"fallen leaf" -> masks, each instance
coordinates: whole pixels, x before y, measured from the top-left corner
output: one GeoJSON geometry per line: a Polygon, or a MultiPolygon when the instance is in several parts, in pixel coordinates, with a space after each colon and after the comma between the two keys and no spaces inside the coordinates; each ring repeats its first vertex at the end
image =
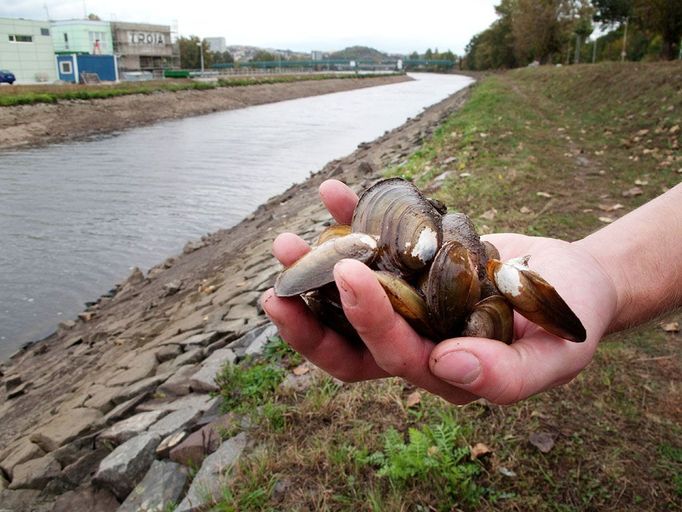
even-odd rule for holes
{"type": "Polygon", "coordinates": [[[529,437],[529,442],[543,453],[547,453],[551,451],[555,444],[555,441],[557,437],[556,433],[542,432],[533,432],[529,437]]]}
{"type": "Polygon", "coordinates": [[[637,135],[642,136],[643,136],[649,133],[649,130],[647,129],[642,129],[637,132],[637,135]]]}
{"type": "Polygon", "coordinates": [[[512,478],[516,477],[517,475],[515,472],[505,467],[500,467],[498,470],[499,473],[505,476],[512,478]]]}
{"type": "Polygon", "coordinates": [[[601,222],[607,223],[611,223],[614,222],[615,219],[606,216],[602,216],[598,218],[601,222]]]}
{"type": "Polygon", "coordinates": [[[480,217],[486,220],[493,220],[497,213],[497,209],[496,211],[494,208],[487,211],[480,215],[480,217]]]}
{"type": "Polygon", "coordinates": [[[539,191],[541,192],[536,192],[536,195],[540,197],[549,198],[553,197],[552,196],[552,195],[546,192],[545,192],[539,191]]]}
{"type": "Polygon", "coordinates": [[[303,363],[292,370],[293,374],[297,376],[301,376],[306,374],[310,371],[310,367],[307,363],[303,363]]]}
{"type": "Polygon", "coordinates": [[[463,178],[470,177],[471,175],[471,173],[465,172],[461,173],[458,175],[463,178]]]}
{"type": "Polygon", "coordinates": [[[618,210],[624,208],[623,204],[618,203],[610,205],[608,204],[599,204],[597,207],[603,211],[609,212],[618,210]]]}
{"type": "Polygon", "coordinates": [[[638,196],[643,194],[643,192],[641,188],[637,187],[634,187],[630,189],[623,192],[622,191],[622,196],[625,197],[633,197],[638,196]]]}
{"type": "Polygon", "coordinates": [[[421,403],[421,395],[420,391],[415,391],[409,395],[408,396],[406,400],[406,407],[411,408],[421,403]]]}
{"type": "Polygon", "coordinates": [[[594,211],[592,208],[587,208],[582,210],[583,213],[590,213],[594,211]]]}
{"type": "Polygon", "coordinates": [[[661,325],[662,329],[666,332],[669,332],[676,333],[680,331],[680,326],[679,322],[669,322],[671,323],[666,323],[661,325]]]}
{"type": "Polygon", "coordinates": [[[520,213],[524,214],[528,214],[532,213],[532,210],[526,206],[522,206],[520,209],[520,213]]]}
{"type": "Polygon", "coordinates": [[[649,182],[646,180],[642,180],[638,179],[634,181],[635,185],[643,186],[648,185],[649,182]]]}
{"type": "Polygon", "coordinates": [[[493,452],[493,450],[484,443],[477,443],[471,450],[470,456],[472,461],[493,452]]]}
{"type": "Polygon", "coordinates": [[[680,125],[678,124],[679,125],[674,125],[674,126],[670,128],[669,132],[670,134],[674,134],[680,131],[680,125]]]}

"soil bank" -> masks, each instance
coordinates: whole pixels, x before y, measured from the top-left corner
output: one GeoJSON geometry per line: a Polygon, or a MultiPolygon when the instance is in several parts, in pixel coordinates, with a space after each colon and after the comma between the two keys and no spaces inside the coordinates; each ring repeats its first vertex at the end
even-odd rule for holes
{"type": "Polygon", "coordinates": [[[7,107],[0,107],[0,150],[36,146],[52,143],[69,141],[123,130],[153,123],[162,120],[173,119],[305,97],[389,84],[411,80],[407,75],[397,75],[367,78],[318,80],[238,87],[224,87],[208,90],[193,90],[121,96],[107,99],[61,101],[56,104],[38,104],[7,107]]]}

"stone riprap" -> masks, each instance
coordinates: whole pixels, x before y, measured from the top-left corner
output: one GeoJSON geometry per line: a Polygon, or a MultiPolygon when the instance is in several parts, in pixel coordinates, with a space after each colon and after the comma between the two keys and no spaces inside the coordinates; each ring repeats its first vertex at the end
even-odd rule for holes
{"type": "MultiPolygon", "coordinates": [[[[106,294],[77,319],[63,322],[56,333],[19,351],[0,370],[0,508],[13,511],[133,510],[145,503],[182,502],[177,511],[193,510],[214,493],[219,493],[226,470],[233,465],[246,445],[245,432],[219,445],[209,426],[222,419],[218,398],[209,395],[217,390],[214,378],[224,364],[239,364],[242,358],[259,358],[276,329],[263,315],[257,299],[273,282],[281,267],[271,255],[272,240],[282,231],[296,232],[309,242],[332,220],[318,199],[317,188],[325,178],[338,178],[358,191],[379,178],[382,167],[402,163],[437,126],[443,118],[463,103],[466,92],[451,97],[371,143],[361,144],[353,154],[330,163],[306,181],[269,200],[239,224],[188,244],[183,254],[160,263],[145,274],[136,268],[128,279],[106,294]],[[188,492],[179,490],[188,468],[168,460],[169,456],[189,464],[202,464],[188,492]],[[166,475],[154,481],[156,473],[166,475]]],[[[295,392],[315,382],[307,375],[288,378],[282,388],[295,392]]],[[[248,430],[248,424],[233,425],[231,429],[248,430]]]]}

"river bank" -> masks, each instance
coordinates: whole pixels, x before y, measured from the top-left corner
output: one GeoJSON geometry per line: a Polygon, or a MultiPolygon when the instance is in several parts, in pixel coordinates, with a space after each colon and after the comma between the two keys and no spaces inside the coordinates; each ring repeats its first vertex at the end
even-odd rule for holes
{"type": "Polygon", "coordinates": [[[119,131],[150,124],[163,120],[174,119],[305,97],[402,82],[411,79],[405,75],[335,79],[220,88],[208,90],[192,90],[121,96],[105,99],[62,101],[56,104],[40,104],[0,107],[0,150],[38,146],[53,143],[70,141],[119,131]]]}
{"type": "MultiPolygon", "coordinates": [[[[156,266],[145,275],[139,271],[73,321],[64,322],[57,333],[16,353],[1,369],[0,410],[4,428],[0,432],[0,466],[11,487],[0,496],[9,510],[74,510],[78,499],[96,499],[114,509],[126,497],[122,490],[109,487],[100,477],[97,490],[91,484],[92,476],[113,446],[125,437],[106,435],[109,444],[98,441],[106,430],[139,413],[158,411],[155,420],[168,422],[171,417],[178,421],[176,429],[161,428],[155,442],[178,429],[188,431],[198,427],[206,413],[215,410],[215,401],[210,404],[207,392],[215,390],[213,378],[221,365],[244,355],[262,352],[265,334],[272,334],[257,302],[261,293],[270,286],[280,267],[269,252],[273,238],[282,231],[293,231],[311,239],[331,219],[317,199],[317,186],[330,176],[345,181],[358,191],[377,179],[385,167],[403,163],[449,114],[461,106],[468,93],[466,89],[431,107],[402,126],[369,143],[362,143],[352,155],[331,162],[305,182],[271,199],[236,226],[187,244],[183,253],[156,266]],[[175,407],[188,394],[193,394],[193,406],[175,407]]],[[[273,97],[271,86],[264,86],[263,98],[273,97]]],[[[316,88],[324,84],[311,83],[310,87],[316,88]]]]}

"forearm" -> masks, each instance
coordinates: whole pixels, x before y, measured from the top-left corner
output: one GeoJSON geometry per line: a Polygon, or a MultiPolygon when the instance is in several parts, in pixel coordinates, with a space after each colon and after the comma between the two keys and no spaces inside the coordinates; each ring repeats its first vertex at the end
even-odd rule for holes
{"type": "Polygon", "coordinates": [[[637,325],[682,305],[682,183],[674,188],[609,225],[575,243],[594,257],[614,283],[618,297],[617,310],[608,330],[613,332],[637,325]]]}

